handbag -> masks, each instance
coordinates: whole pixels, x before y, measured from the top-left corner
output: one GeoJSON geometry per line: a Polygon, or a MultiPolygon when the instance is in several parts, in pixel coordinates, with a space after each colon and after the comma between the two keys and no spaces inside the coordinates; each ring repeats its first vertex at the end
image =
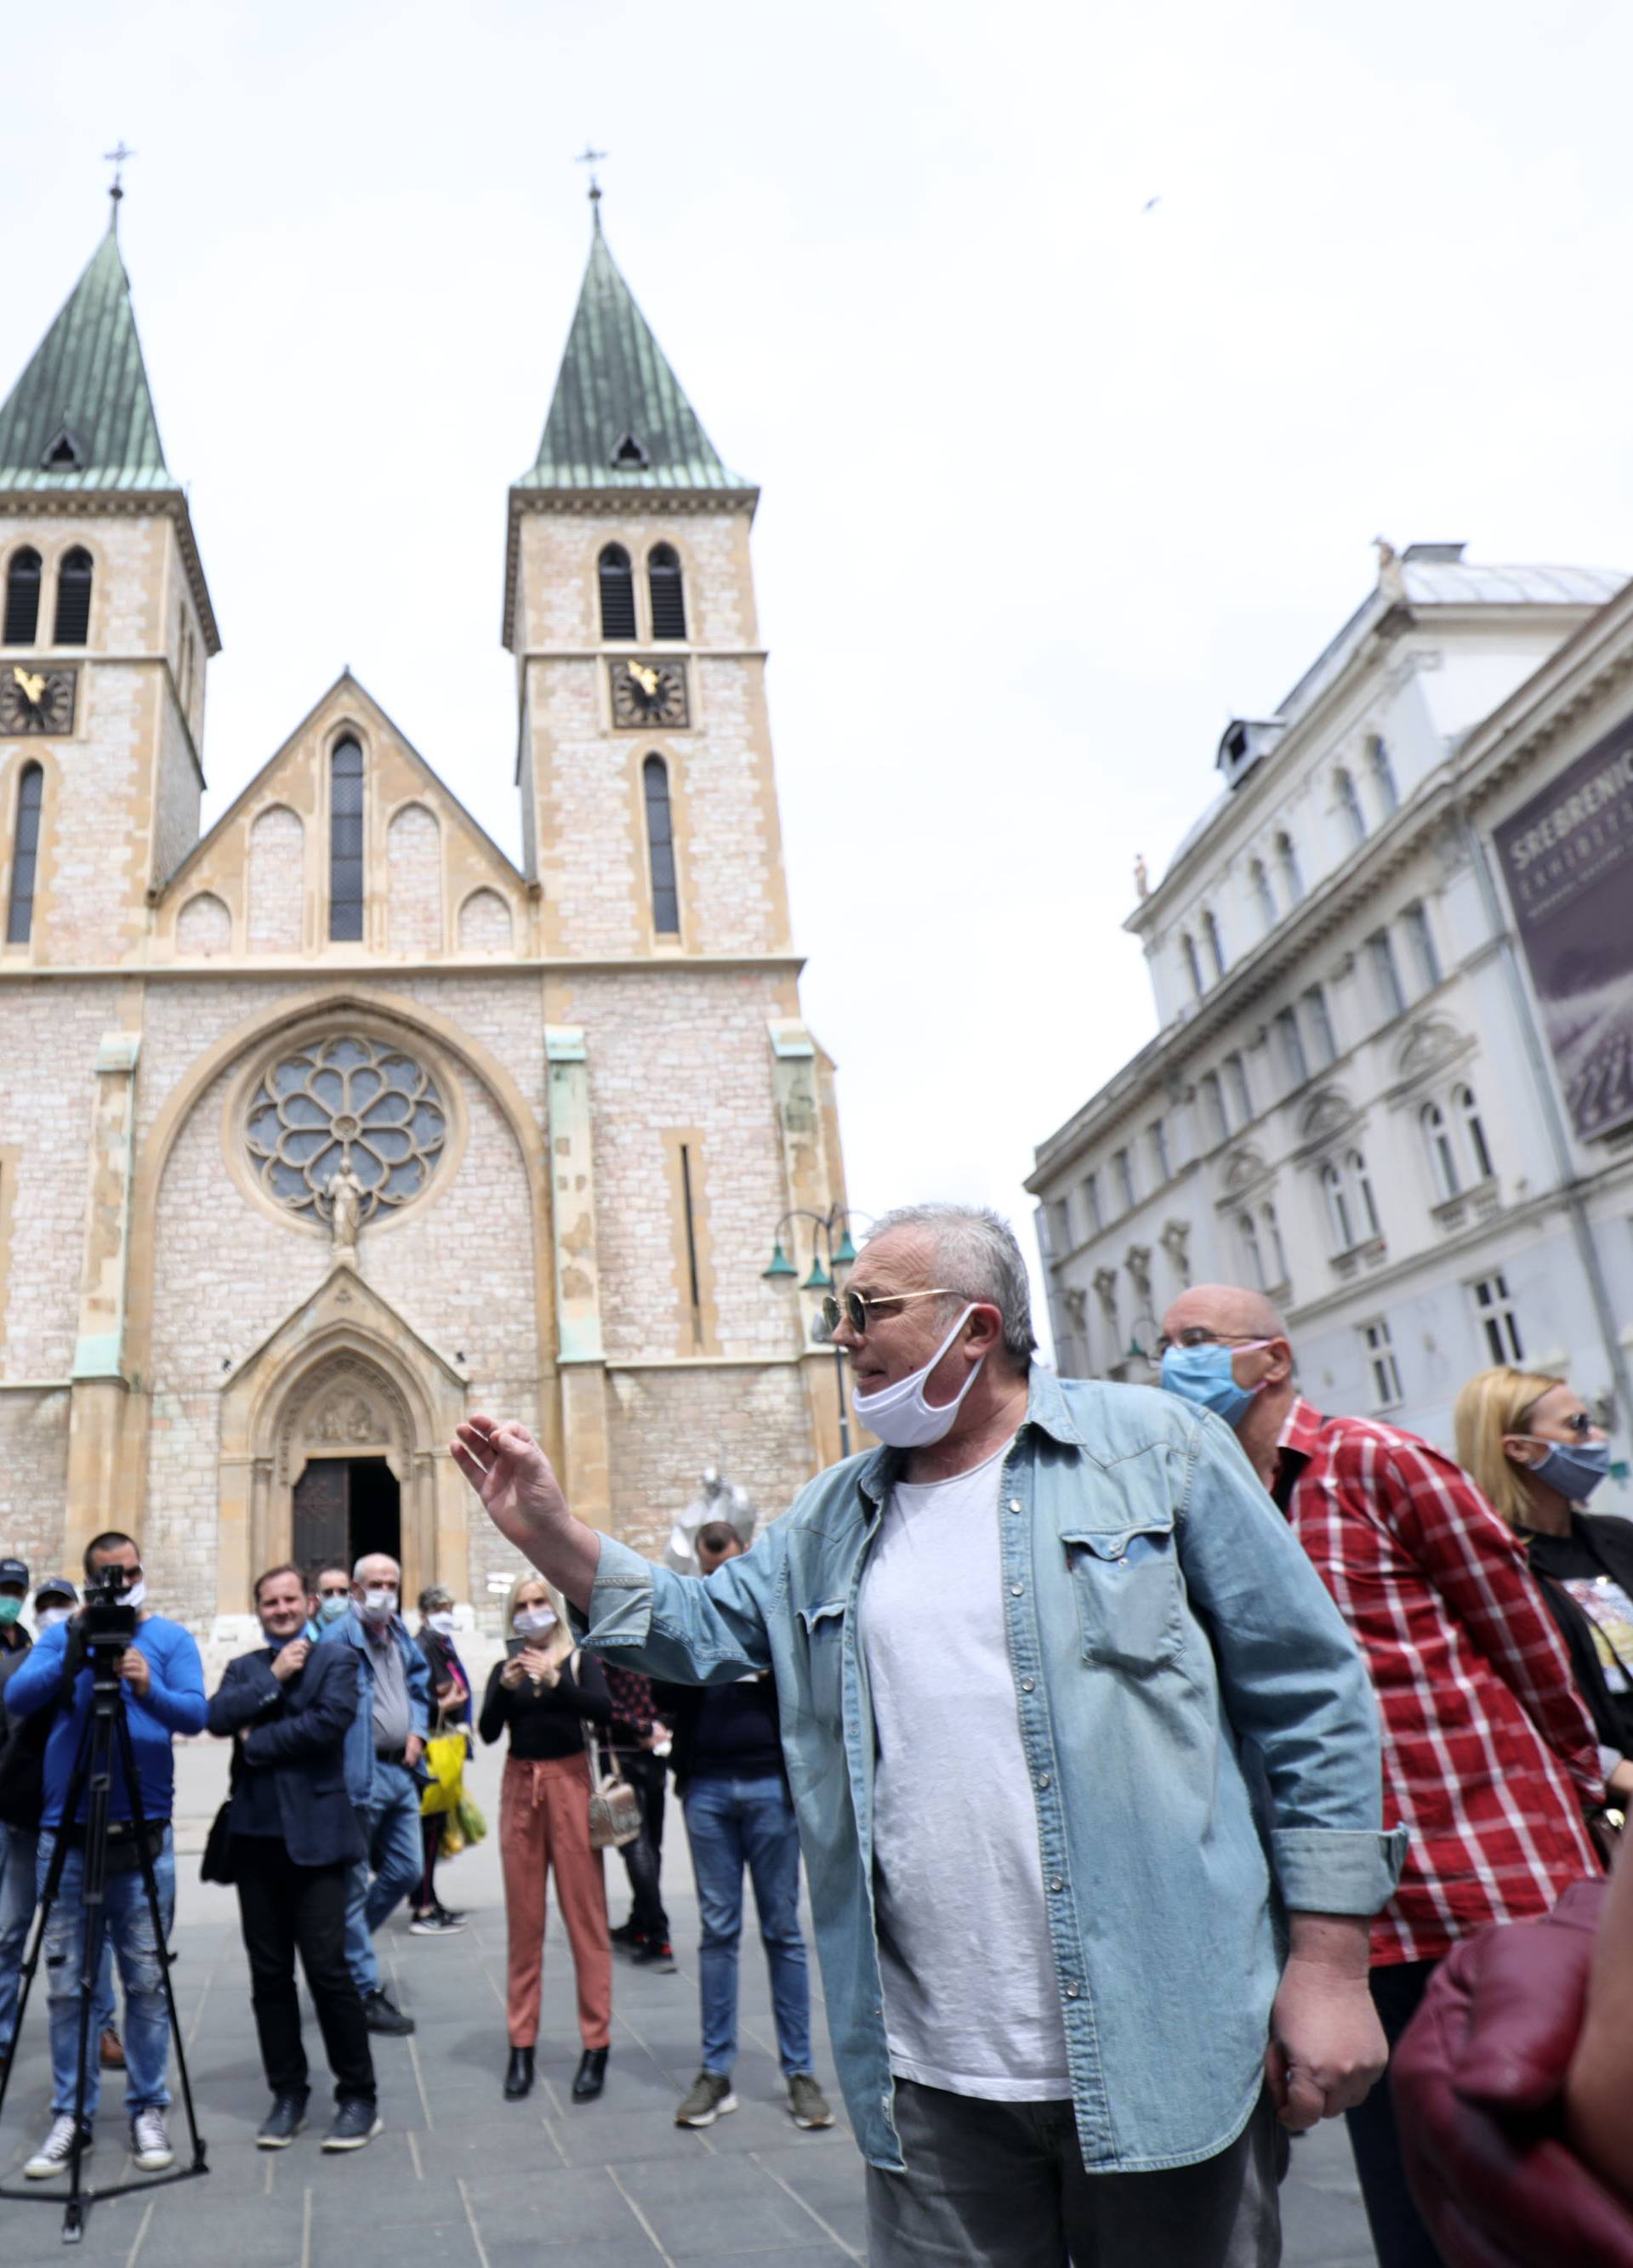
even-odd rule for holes
{"type": "Polygon", "coordinates": [[[210,1828],[201,1860],[200,1875],[202,1881],[225,1885],[233,1885],[237,1881],[232,1857],[232,1840],[230,1830],[231,1796],[219,1807],[210,1828]]]}
{"type": "Polygon", "coordinates": [[[591,1764],[591,1793],[589,1805],[589,1844],[594,1852],[622,1847],[638,1838],[643,1826],[639,1801],[636,1788],[622,1775],[615,1752],[609,1747],[605,1751],[587,1723],[583,1730],[591,1764]]]}

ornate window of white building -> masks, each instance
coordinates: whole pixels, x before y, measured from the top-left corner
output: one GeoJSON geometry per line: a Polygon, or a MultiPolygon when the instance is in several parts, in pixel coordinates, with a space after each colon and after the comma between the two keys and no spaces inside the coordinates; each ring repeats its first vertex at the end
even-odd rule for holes
{"type": "Polygon", "coordinates": [[[1226,973],[1227,966],[1219,924],[1214,912],[1208,909],[1201,916],[1201,928],[1216,979],[1223,979],[1226,973]]]}
{"type": "Polygon", "coordinates": [[[1124,1211],[1133,1210],[1136,1200],[1131,1158],[1127,1148],[1121,1148],[1113,1154],[1112,1167],[1119,1203],[1124,1211]]]}
{"type": "Polygon", "coordinates": [[[1279,1011],[1273,1020],[1283,1072],[1290,1086],[1303,1086],[1309,1079],[1309,1068],[1295,1010],[1289,1005],[1279,1011]]]}
{"type": "Polygon", "coordinates": [[[1341,1257],[1363,1244],[1378,1240],[1382,1233],[1364,1155],[1359,1149],[1351,1149],[1341,1160],[1329,1159],[1321,1167],[1319,1180],[1335,1257],[1341,1257]]]}
{"type": "Polygon", "coordinates": [[[1392,1019],[1405,1012],[1407,1003],[1392,940],[1386,930],[1378,930],[1366,939],[1366,948],[1380,1005],[1385,1019],[1392,1019]]]}
{"type": "Polygon", "coordinates": [[[1368,763],[1385,816],[1391,815],[1399,808],[1400,794],[1387,745],[1381,736],[1373,736],[1368,742],[1368,763]]]}
{"type": "Polygon", "coordinates": [[[1194,939],[1188,932],[1182,933],[1180,941],[1182,956],[1193,998],[1200,1000],[1204,990],[1204,979],[1194,939]]]}
{"type": "Polygon", "coordinates": [[[1336,1060],[1339,1051],[1324,986],[1318,983],[1307,989],[1301,998],[1312,1042],[1312,1051],[1318,1068],[1326,1068],[1336,1060]]]}
{"type": "Polygon", "coordinates": [[[1090,1233],[1100,1232],[1104,1226],[1104,1222],[1097,1173],[1090,1172],[1083,1179],[1082,1189],[1085,1212],[1090,1233]]]}
{"type": "Polygon", "coordinates": [[[1337,806],[1349,839],[1349,848],[1358,848],[1366,839],[1368,831],[1365,815],[1353,775],[1347,768],[1341,768],[1334,776],[1337,806]]]}
{"type": "Polygon", "coordinates": [[[1432,1101],[1423,1106],[1419,1115],[1437,1201],[1447,1203],[1459,1195],[1461,1185],[1450,1121],[1442,1104],[1432,1101]]]}
{"type": "Polygon", "coordinates": [[[1268,1288],[1262,1249],[1254,1219],[1251,1212],[1244,1211],[1238,1219],[1237,1228],[1252,1286],[1262,1292],[1268,1288]]]}
{"type": "Polygon", "coordinates": [[[1478,1179],[1491,1179],[1495,1174],[1492,1158],[1480,1115],[1477,1100],[1472,1087],[1465,1084],[1457,1087],[1453,1095],[1454,1107],[1462,1122],[1464,1132],[1478,1179]]]}
{"type": "Polygon", "coordinates": [[[1420,988],[1424,992],[1440,984],[1443,973],[1426,908],[1420,900],[1410,903],[1402,909],[1402,919],[1420,988]]]}
{"type": "Polygon", "coordinates": [[[1272,1271],[1272,1289],[1284,1286],[1291,1280],[1276,1208],[1274,1203],[1267,1202],[1261,1206],[1260,1219],[1267,1259],[1272,1271]]]}
{"type": "Polygon", "coordinates": [[[1249,1123],[1253,1116],[1251,1093],[1243,1057],[1234,1052],[1223,1059],[1223,1073],[1230,1107],[1238,1128],[1249,1123]]]}
{"type": "Polygon", "coordinates": [[[1225,1140],[1230,1133],[1219,1075],[1210,1071],[1203,1074],[1197,1084],[1204,1142],[1210,1146],[1225,1140]]]}
{"type": "Polygon", "coordinates": [[[1248,877],[1250,892],[1261,924],[1267,932],[1274,926],[1277,918],[1276,903],[1267,868],[1261,859],[1255,858],[1249,864],[1248,877]]]}
{"type": "Polygon", "coordinates": [[[1377,1414],[1398,1407],[1404,1398],[1399,1366],[1387,1320],[1379,1318],[1358,1327],[1371,1385],[1372,1410],[1377,1414]]]}
{"type": "Polygon", "coordinates": [[[1158,1184],[1164,1184],[1172,1177],[1172,1167],[1165,1119],[1160,1116],[1149,1126],[1148,1133],[1152,1160],[1158,1184]]]}
{"type": "Polygon", "coordinates": [[[1513,1300],[1502,1270],[1473,1283],[1469,1287],[1476,1320],[1489,1361],[1493,1364],[1518,1366],[1524,1359],[1524,1350],[1513,1300]]]}
{"type": "Polygon", "coordinates": [[[1275,851],[1284,895],[1289,907],[1297,905],[1304,898],[1305,887],[1297,849],[1289,834],[1282,829],[1275,838],[1275,851]]]}

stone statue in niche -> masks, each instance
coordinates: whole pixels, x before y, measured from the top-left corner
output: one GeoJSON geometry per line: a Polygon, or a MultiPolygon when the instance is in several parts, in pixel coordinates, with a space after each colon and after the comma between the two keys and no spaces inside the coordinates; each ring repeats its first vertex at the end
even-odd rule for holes
{"type": "Polygon", "coordinates": [[[758,1514],[745,1488],[729,1482],[719,1468],[710,1465],[702,1472],[699,1491],[676,1521],[665,1550],[664,1564],[676,1572],[698,1575],[701,1572],[697,1560],[695,1541],[698,1530],[708,1522],[725,1520],[737,1531],[746,1548],[752,1541],[758,1514]]]}
{"type": "Polygon", "coordinates": [[[337,1258],[355,1262],[361,1221],[362,1203],[367,1191],[347,1161],[332,1174],[321,1202],[329,1223],[332,1247],[337,1258]]]}

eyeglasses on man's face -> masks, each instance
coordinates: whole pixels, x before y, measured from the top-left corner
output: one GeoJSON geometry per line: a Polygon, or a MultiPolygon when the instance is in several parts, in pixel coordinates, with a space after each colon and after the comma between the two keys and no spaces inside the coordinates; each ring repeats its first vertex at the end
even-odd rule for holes
{"type": "Polygon", "coordinates": [[[1201,1326],[1185,1327],[1172,1336],[1164,1334],[1158,1336],[1150,1350],[1150,1359],[1159,1362],[1166,1351],[1215,1344],[1244,1345],[1252,1341],[1253,1335],[1247,1333],[1223,1333],[1201,1326]]]}
{"type": "Polygon", "coordinates": [[[848,1290],[840,1296],[824,1295],[821,1310],[824,1324],[831,1334],[845,1321],[857,1336],[865,1336],[872,1318],[883,1319],[882,1312],[910,1302],[932,1298],[965,1296],[942,1287],[894,1295],[865,1295],[848,1290]]]}

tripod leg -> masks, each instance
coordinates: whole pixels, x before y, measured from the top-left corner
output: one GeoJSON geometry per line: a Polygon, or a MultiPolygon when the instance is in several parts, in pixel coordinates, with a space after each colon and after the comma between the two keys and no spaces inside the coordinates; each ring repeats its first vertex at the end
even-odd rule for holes
{"type": "MultiPolygon", "coordinates": [[[[70,2159],[70,2192],[64,2209],[63,2242],[78,2242],[84,2233],[85,2201],[82,2194],[83,2134],[88,2080],[87,2054],[92,2001],[100,1970],[102,1933],[106,1919],[106,1884],[115,1692],[108,1694],[93,1683],[91,1715],[87,1732],[86,1807],[79,1890],[84,1919],[84,1962],[79,1984],[73,2134],[70,2159]]],[[[65,1826],[74,1815],[65,1812],[65,1826]]]]}
{"type": "MultiPolygon", "coordinates": [[[[33,1938],[23,1969],[11,2054],[0,2066],[0,2111],[4,2105],[33,1982],[41,1959],[51,1911],[57,1898],[69,1846],[59,1829],[56,1835],[46,1879],[33,1918],[33,1938]]],[[[64,1808],[64,1818],[71,1820],[84,1786],[83,1757],[70,1783],[64,1808]]]]}
{"type": "MultiPolygon", "coordinates": [[[[205,2144],[199,2133],[171,1975],[166,1918],[163,1912],[153,1862],[148,1845],[147,1824],[142,1803],[129,1731],[122,1691],[116,1717],[121,1757],[130,1796],[132,1821],[137,1831],[140,1868],[157,1948],[159,1972],[170,2034],[174,2050],[179,2084],[189,2132],[195,2170],[205,2170],[205,2144]]],[[[127,2052],[129,2043],[127,2025],[127,2052]]]]}

